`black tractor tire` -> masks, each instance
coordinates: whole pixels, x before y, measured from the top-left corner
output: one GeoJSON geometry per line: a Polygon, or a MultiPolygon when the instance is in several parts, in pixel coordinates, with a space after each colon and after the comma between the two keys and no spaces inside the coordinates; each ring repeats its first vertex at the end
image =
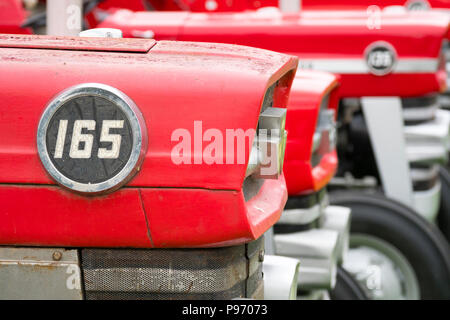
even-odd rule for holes
{"type": "Polygon", "coordinates": [[[338,266],[337,273],[336,284],[333,290],[330,291],[330,296],[331,300],[367,300],[369,299],[357,281],[346,271],[342,267],[338,266]]]}
{"type": "Polygon", "coordinates": [[[407,206],[378,194],[368,194],[352,191],[337,191],[330,194],[330,204],[349,207],[352,209],[351,228],[351,233],[358,234],[365,234],[386,241],[400,251],[412,266],[417,277],[421,299],[450,299],[450,249],[449,244],[438,228],[428,222],[407,206]]]}
{"type": "Polygon", "coordinates": [[[450,173],[448,169],[442,166],[440,169],[441,193],[441,198],[440,207],[437,220],[438,220],[438,225],[441,231],[448,241],[450,241],[450,173]]]}

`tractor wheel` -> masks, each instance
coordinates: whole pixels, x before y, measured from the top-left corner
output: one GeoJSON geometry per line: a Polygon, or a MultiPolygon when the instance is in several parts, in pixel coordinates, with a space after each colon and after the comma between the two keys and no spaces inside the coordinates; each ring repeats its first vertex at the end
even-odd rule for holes
{"type": "Polygon", "coordinates": [[[331,300],[369,300],[364,290],[356,280],[344,269],[339,266],[337,270],[337,275],[336,284],[333,290],[330,291],[330,296],[331,300]]]}
{"type": "Polygon", "coordinates": [[[361,285],[370,299],[450,299],[450,246],[439,230],[425,220],[411,209],[382,195],[365,194],[349,191],[340,191],[330,194],[331,204],[350,207],[352,212],[350,243],[350,249],[343,266],[361,285]]]}
{"type": "Polygon", "coordinates": [[[450,174],[448,169],[442,166],[440,169],[441,193],[441,198],[440,209],[438,215],[438,225],[440,229],[444,235],[447,239],[447,241],[450,241],[450,174]]]}

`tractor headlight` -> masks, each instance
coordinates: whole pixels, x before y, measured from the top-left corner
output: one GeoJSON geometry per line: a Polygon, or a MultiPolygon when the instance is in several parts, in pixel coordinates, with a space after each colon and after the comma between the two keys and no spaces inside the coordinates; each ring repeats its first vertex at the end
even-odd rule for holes
{"type": "Polygon", "coordinates": [[[258,126],[257,135],[255,136],[251,152],[248,166],[246,176],[253,175],[258,178],[275,179],[282,173],[284,160],[286,142],[287,138],[287,133],[285,129],[286,115],[286,109],[279,108],[267,107],[260,115],[258,126]]]}
{"type": "Polygon", "coordinates": [[[335,116],[335,111],[332,109],[328,109],[324,110],[321,110],[320,115],[319,113],[319,118],[315,133],[313,137],[313,145],[312,152],[316,152],[319,148],[322,142],[322,139],[327,138],[329,147],[328,146],[328,150],[331,150],[335,148],[337,139],[336,127],[335,116]]]}
{"type": "Polygon", "coordinates": [[[316,165],[320,162],[321,157],[326,153],[330,152],[336,148],[337,140],[337,127],[335,119],[335,109],[329,109],[329,96],[326,96],[322,101],[319,113],[315,132],[313,138],[312,148],[311,152],[312,156],[311,160],[314,167],[316,165]]]}

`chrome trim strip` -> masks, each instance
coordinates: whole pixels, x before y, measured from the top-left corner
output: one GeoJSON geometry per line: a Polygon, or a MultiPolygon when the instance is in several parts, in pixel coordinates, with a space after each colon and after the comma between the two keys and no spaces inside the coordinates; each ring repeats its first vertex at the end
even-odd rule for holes
{"type": "MultiPolygon", "coordinates": [[[[321,71],[327,71],[332,73],[349,74],[367,74],[371,73],[364,57],[359,59],[300,59],[299,68],[302,69],[309,69],[321,71]]],[[[435,73],[438,69],[438,59],[430,58],[423,58],[419,59],[415,58],[403,58],[397,60],[391,72],[395,74],[400,73],[435,73]]]]}
{"type": "Polygon", "coordinates": [[[336,269],[338,257],[338,242],[339,232],[334,230],[317,229],[289,234],[274,235],[275,247],[275,251],[277,255],[285,256],[294,258],[298,258],[301,262],[301,266],[299,270],[298,284],[303,290],[316,289],[333,288],[336,280],[336,269]]]}
{"type": "Polygon", "coordinates": [[[406,151],[409,162],[421,162],[425,163],[428,162],[433,163],[440,162],[445,163],[448,158],[448,153],[450,145],[450,111],[446,110],[437,110],[435,118],[432,120],[421,124],[404,126],[403,130],[406,143],[406,151]]]}
{"type": "Polygon", "coordinates": [[[433,166],[422,168],[411,168],[411,176],[413,181],[427,180],[431,180],[437,176],[439,175],[439,165],[431,165],[433,166]]]}
{"type": "Polygon", "coordinates": [[[439,206],[441,194],[441,185],[439,181],[432,189],[423,191],[418,191],[414,192],[413,197],[413,201],[415,210],[423,217],[427,220],[431,222],[435,221],[439,210],[439,206]]]}
{"type": "Polygon", "coordinates": [[[320,217],[323,211],[323,207],[319,204],[312,206],[314,207],[303,209],[284,209],[282,214],[278,222],[278,223],[295,225],[300,224],[307,224],[312,222],[320,217]]]}
{"type": "Polygon", "coordinates": [[[436,113],[440,106],[439,103],[436,103],[430,106],[419,107],[407,108],[403,108],[403,117],[405,121],[416,121],[429,120],[434,118],[436,114],[436,113]]]}
{"type": "Polygon", "coordinates": [[[298,259],[273,255],[265,255],[263,264],[264,282],[264,300],[295,300],[297,292],[299,268],[300,262],[298,259]]]}
{"type": "Polygon", "coordinates": [[[327,206],[321,219],[320,228],[330,230],[334,230],[338,232],[338,243],[337,247],[338,253],[337,258],[339,263],[341,263],[345,260],[347,253],[349,249],[350,229],[351,217],[351,209],[346,207],[336,206],[327,206]]]}

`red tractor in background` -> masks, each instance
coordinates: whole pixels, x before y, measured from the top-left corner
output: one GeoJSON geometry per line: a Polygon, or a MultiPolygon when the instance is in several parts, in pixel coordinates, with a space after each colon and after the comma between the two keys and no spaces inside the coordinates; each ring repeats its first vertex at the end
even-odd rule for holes
{"type": "MultiPolygon", "coordinates": [[[[438,13],[386,13],[382,15],[383,29],[368,30],[366,12],[318,12],[284,13],[273,9],[252,12],[230,13],[147,12],[117,11],[106,18],[98,27],[120,29],[125,37],[137,37],[150,34],[156,39],[237,43],[297,55],[300,59],[300,68],[332,72],[340,75],[339,147],[340,167],[337,183],[343,187],[362,188],[367,191],[382,189],[387,196],[404,204],[373,195],[341,193],[335,194],[333,202],[352,208],[352,246],[350,262],[343,264],[364,284],[369,285],[373,276],[379,285],[366,288],[371,298],[385,298],[393,296],[405,298],[432,297],[448,297],[450,288],[442,283],[448,283],[450,272],[448,245],[436,230],[437,237],[427,232],[432,226],[418,217],[416,211],[429,220],[434,220],[439,209],[441,186],[439,179],[439,164],[447,162],[447,154],[450,119],[447,112],[437,109],[437,97],[446,88],[446,70],[440,54],[443,40],[448,33],[448,18],[438,13]],[[397,275],[398,282],[391,286],[382,282],[391,276],[381,277],[384,272],[397,275]],[[421,37],[410,37],[412,30],[421,37]],[[426,252],[430,256],[418,258],[426,252]],[[436,265],[442,268],[436,273],[436,265]]],[[[304,194],[291,194],[293,199],[304,194]]],[[[287,208],[292,209],[288,200],[287,208]]]]}
{"type": "Polygon", "coordinates": [[[402,6],[409,10],[448,9],[450,6],[449,0],[345,0],[336,1],[332,0],[171,0],[165,1],[159,0],[137,1],[111,0],[106,0],[102,7],[105,8],[127,8],[135,11],[140,6],[140,10],[151,7],[157,10],[163,11],[171,11],[178,10],[200,12],[219,12],[251,10],[255,10],[264,7],[278,7],[284,11],[298,11],[299,9],[312,10],[365,10],[372,6],[377,6],[382,9],[391,6],[402,6]],[[130,2],[133,2],[133,8],[130,7],[130,2]],[[137,5],[140,1],[141,5],[137,5]]]}
{"type": "Polygon", "coordinates": [[[31,28],[25,28],[21,26],[25,21],[29,13],[24,6],[21,0],[10,0],[6,1],[2,1],[0,4],[0,33],[27,34],[31,34],[32,31],[31,28]]]}
{"type": "Polygon", "coordinates": [[[266,234],[266,249],[273,254],[299,258],[302,264],[299,270],[298,299],[319,299],[330,296],[331,299],[367,299],[367,294],[352,277],[342,267],[342,263],[346,260],[349,243],[350,219],[350,209],[345,207],[330,206],[326,187],[336,172],[338,163],[336,151],[336,121],[339,93],[339,82],[337,76],[323,72],[299,70],[294,80],[288,105],[286,125],[288,135],[284,168],[289,197],[287,204],[280,219],[274,227],[273,242],[267,242],[271,233],[266,234]]]}
{"type": "MultiPolygon", "coordinates": [[[[202,11],[206,12],[215,11],[238,11],[256,9],[263,7],[275,6],[285,11],[312,10],[320,11],[321,10],[335,11],[342,10],[357,10],[366,12],[368,20],[373,23],[372,27],[382,28],[381,11],[402,11],[401,9],[412,11],[427,11],[431,10],[440,12],[450,14],[450,1],[446,0],[342,0],[338,1],[330,0],[289,0],[285,1],[279,0],[243,1],[223,1],[219,0],[207,1],[209,0],[191,1],[176,1],[183,4],[175,10],[181,10],[202,11]]],[[[445,236],[450,240],[450,197],[441,197],[440,212],[438,219],[439,225],[445,236]]],[[[450,179],[449,166],[439,168],[443,194],[450,194],[450,179]]],[[[450,89],[440,94],[439,101],[440,107],[446,109],[450,109],[450,89]]],[[[443,51],[446,58],[447,66],[447,70],[450,70],[450,57],[449,36],[444,44],[443,51]]],[[[168,1],[170,8],[174,7],[175,2],[168,1]]],[[[104,2],[104,7],[108,6],[108,2],[104,2]]],[[[119,2],[114,6],[119,7],[119,2]]],[[[450,84],[450,79],[446,81],[450,84]]]]}
{"type": "MultiPolygon", "coordinates": [[[[336,118],[338,103],[338,78],[332,74],[300,70],[295,76],[287,109],[286,128],[288,134],[284,170],[289,196],[296,195],[295,199],[290,197],[281,217],[274,227],[273,239],[270,239],[271,233],[266,236],[266,250],[272,254],[297,258],[301,261],[298,285],[299,290],[298,299],[324,299],[331,293],[331,298],[340,299],[339,288],[347,278],[340,278],[344,272],[340,266],[345,259],[348,250],[350,223],[350,209],[343,207],[330,206],[326,189],[327,185],[337,170],[336,139],[336,118]]],[[[350,293],[357,299],[366,296],[362,289],[360,294],[354,291],[350,293]]]]}
{"type": "MultiPolygon", "coordinates": [[[[381,16],[381,11],[398,11],[402,9],[410,11],[424,11],[433,10],[450,14],[450,1],[446,0],[344,0],[337,1],[333,0],[216,0],[171,0],[167,1],[149,0],[153,9],[167,11],[178,10],[200,12],[219,12],[253,10],[259,9],[265,7],[277,7],[286,12],[297,12],[300,10],[316,10],[314,11],[326,10],[330,11],[345,10],[365,11],[369,22],[374,24],[368,28],[381,28],[382,21],[381,16]]],[[[445,236],[450,240],[450,197],[442,197],[440,205],[439,225],[445,236]]],[[[450,193],[450,179],[449,166],[439,169],[443,192],[450,193]]],[[[131,9],[125,1],[117,0],[108,0],[101,5],[104,10],[114,8],[127,8],[131,9]]],[[[450,109],[450,91],[446,91],[441,94],[440,98],[440,106],[446,109],[450,109]]],[[[445,53],[447,64],[447,69],[450,70],[450,52],[448,38],[443,49],[445,53]]],[[[96,21],[92,17],[90,21],[96,21]]]]}

